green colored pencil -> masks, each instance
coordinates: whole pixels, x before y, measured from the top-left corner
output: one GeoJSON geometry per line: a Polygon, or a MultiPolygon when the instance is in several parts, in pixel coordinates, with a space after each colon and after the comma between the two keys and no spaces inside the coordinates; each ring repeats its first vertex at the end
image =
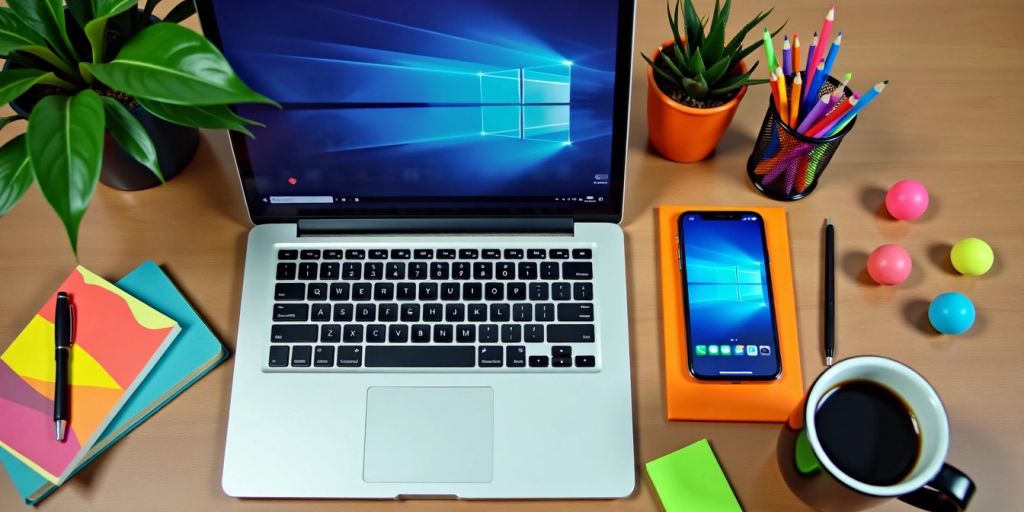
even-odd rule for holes
{"type": "Polygon", "coordinates": [[[777,65],[771,34],[767,28],[765,28],[763,34],[764,49],[765,49],[767,63],[772,73],[777,66],[777,65]]]}

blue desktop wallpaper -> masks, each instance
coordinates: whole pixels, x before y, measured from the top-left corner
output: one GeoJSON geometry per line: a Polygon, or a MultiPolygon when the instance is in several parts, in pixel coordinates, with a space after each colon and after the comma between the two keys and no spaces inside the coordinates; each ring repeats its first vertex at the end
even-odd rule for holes
{"type": "Polygon", "coordinates": [[[238,114],[265,124],[247,144],[258,196],[332,195],[369,198],[449,197],[518,196],[527,201],[553,201],[553,196],[608,196],[612,159],[612,128],[618,0],[460,0],[402,1],[327,0],[273,1],[214,0],[214,8],[225,54],[242,79],[257,91],[283,104],[281,110],[259,105],[240,105],[238,114]]]}
{"type": "Polygon", "coordinates": [[[690,330],[689,351],[693,370],[701,375],[717,375],[722,371],[740,372],[749,371],[758,376],[773,375],[776,370],[777,346],[771,313],[766,263],[763,256],[763,220],[757,215],[743,215],[743,220],[711,220],[684,213],[682,230],[690,330]],[[731,355],[695,353],[695,346],[730,346],[731,355]],[[759,347],[756,355],[746,353],[748,345],[759,347]],[[736,345],[743,345],[743,355],[735,354],[736,345]],[[768,346],[770,353],[766,355],[761,353],[760,346],[768,346]]]}

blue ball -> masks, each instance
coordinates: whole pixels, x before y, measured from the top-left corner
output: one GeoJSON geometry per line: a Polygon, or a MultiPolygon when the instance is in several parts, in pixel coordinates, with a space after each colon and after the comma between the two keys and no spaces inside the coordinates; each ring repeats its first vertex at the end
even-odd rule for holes
{"type": "Polygon", "coordinates": [[[972,327],[975,321],[976,315],[975,307],[969,298],[958,292],[947,292],[936,297],[930,305],[928,315],[931,324],[939,333],[954,335],[964,333],[972,327]]]}

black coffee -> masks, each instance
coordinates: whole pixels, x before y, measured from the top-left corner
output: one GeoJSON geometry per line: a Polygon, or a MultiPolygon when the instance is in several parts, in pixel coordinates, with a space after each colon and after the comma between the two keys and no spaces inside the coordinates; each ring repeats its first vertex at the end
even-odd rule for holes
{"type": "Polygon", "coordinates": [[[828,457],[845,473],[860,482],[881,486],[893,485],[903,480],[912,470],[918,458],[921,447],[916,419],[903,400],[887,388],[872,382],[860,380],[843,383],[826,393],[814,415],[818,439],[828,457]]]}

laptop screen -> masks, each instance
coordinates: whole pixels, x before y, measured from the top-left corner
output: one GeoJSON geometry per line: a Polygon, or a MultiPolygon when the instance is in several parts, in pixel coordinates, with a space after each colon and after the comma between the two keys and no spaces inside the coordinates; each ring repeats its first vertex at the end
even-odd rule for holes
{"type": "Polygon", "coordinates": [[[237,114],[265,125],[252,128],[254,139],[231,135],[253,220],[310,216],[343,216],[373,213],[512,214],[618,215],[621,208],[633,2],[617,0],[260,0],[214,0],[201,5],[205,30],[219,45],[242,79],[257,91],[279,102],[282,109],[261,105],[238,105],[237,114]]]}

